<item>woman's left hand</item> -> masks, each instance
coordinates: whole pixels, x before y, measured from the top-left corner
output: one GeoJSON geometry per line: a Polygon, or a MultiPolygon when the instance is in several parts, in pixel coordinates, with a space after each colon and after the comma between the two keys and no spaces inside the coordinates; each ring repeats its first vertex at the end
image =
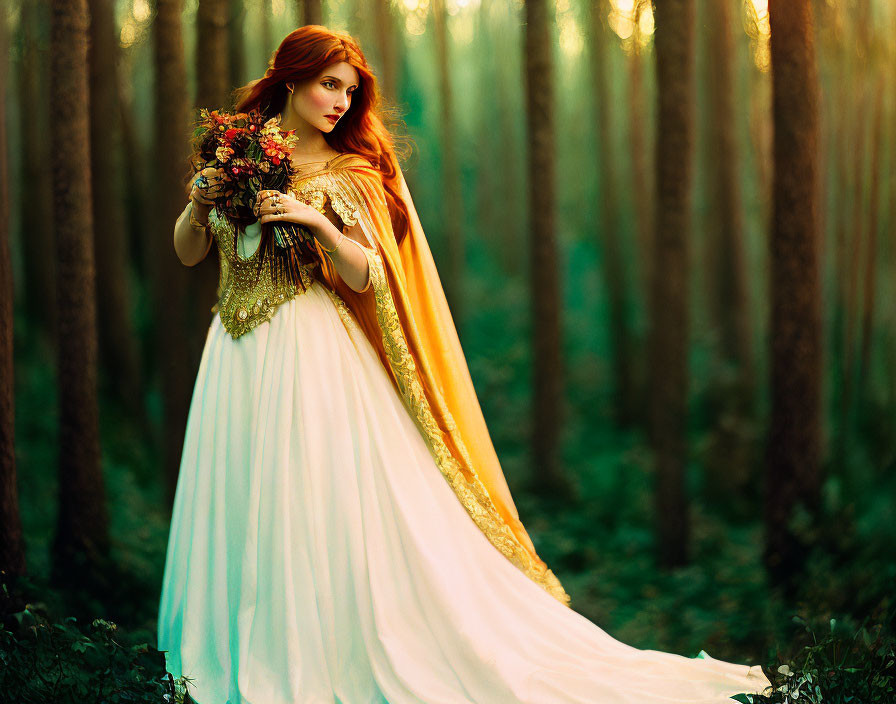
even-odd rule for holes
{"type": "Polygon", "coordinates": [[[257,195],[254,211],[261,224],[267,223],[290,222],[308,227],[313,231],[317,231],[322,225],[322,220],[326,220],[325,216],[314,208],[288,194],[275,190],[260,190],[257,195]]]}

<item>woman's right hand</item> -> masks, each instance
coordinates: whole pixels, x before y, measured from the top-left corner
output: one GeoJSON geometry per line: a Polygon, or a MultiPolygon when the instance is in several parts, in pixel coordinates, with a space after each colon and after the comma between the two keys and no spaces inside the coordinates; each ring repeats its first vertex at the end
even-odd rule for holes
{"type": "Polygon", "coordinates": [[[205,206],[204,210],[210,210],[215,203],[215,199],[233,192],[233,188],[224,192],[224,172],[222,169],[213,167],[206,167],[194,174],[191,183],[190,197],[196,205],[205,206]],[[204,182],[197,183],[200,177],[204,177],[204,182]]]}

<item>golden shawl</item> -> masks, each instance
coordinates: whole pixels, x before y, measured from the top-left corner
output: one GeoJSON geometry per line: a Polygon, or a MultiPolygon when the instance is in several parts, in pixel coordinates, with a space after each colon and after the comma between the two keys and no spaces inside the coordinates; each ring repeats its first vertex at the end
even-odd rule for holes
{"type": "Polygon", "coordinates": [[[363,249],[369,264],[370,282],[363,292],[355,292],[338,275],[325,255],[320,273],[324,284],[342,299],[373,346],[425,438],[442,473],[475,523],[504,556],[562,603],[569,605],[570,599],[551,569],[540,559],[519,517],[490,437],[427,241],[403,176],[399,171],[400,193],[410,217],[409,230],[399,246],[396,242],[381,173],[360,155],[346,153],[329,162],[326,168],[295,180],[291,189],[294,196],[326,213],[328,204],[346,227],[344,231],[363,249]]]}

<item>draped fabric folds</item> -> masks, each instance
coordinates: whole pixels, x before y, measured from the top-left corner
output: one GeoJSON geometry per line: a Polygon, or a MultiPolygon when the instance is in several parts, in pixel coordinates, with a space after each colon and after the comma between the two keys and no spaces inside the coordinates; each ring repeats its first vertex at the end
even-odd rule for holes
{"type": "Polygon", "coordinates": [[[369,339],[428,444],[440,470],[475,523],[502,554],[561,603],[569,606],[570,599],[554,574],[541,559],[520,520],[487,428],[432,256],[403,174],[399,173],[397,186],[410,217],[409,230],[399,246],[396,240],[381,173],[359,154],[344,154],[328,163],[328,168],[296,180],[290,192],[325,213],[327,204],[337,214],[352,242],[362,248],[369,264],[370,282],[365,290],[357,293],[343,281],[325,255],[320,274],[325,285],[338,294],[369,339]]]}

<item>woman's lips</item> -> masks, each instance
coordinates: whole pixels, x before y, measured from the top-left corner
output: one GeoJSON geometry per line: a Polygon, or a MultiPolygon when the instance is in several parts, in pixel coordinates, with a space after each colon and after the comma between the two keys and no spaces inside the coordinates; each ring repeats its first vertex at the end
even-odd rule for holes
{"type": "Polygon", "coordinates": [[[335,124],[338,121],[339,117],[334,115],[326,115],[325,117],[335,124]]]}

